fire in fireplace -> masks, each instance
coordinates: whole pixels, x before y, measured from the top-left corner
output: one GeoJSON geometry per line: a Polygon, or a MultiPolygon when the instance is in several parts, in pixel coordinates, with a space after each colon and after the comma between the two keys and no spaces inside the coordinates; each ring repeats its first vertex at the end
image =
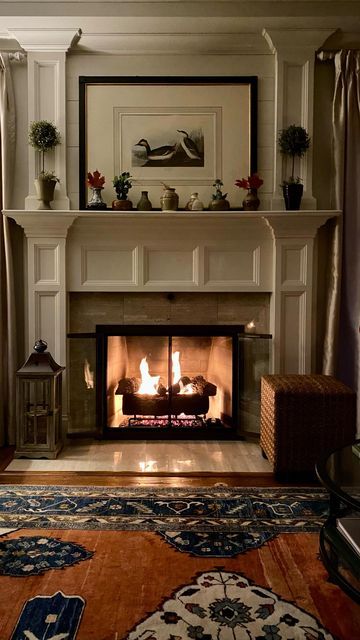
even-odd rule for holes
{"type": "Polygon", "coordinates": [[[190,437],[218,436],[232,437],[237,424],[238,388],[239,335],[243,327],[223,326],[124,326],[102,325],[97,327],[97,413],[104,437],[158,437],[190,437]]]}

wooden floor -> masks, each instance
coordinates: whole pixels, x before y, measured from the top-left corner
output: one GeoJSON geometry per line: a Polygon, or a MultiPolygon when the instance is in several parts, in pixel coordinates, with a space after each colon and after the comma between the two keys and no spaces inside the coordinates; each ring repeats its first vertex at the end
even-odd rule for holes
{"type": "Polygon", "coordinates": [[[306,482],[302,483],[296,482],[276,482],[273,473],[249,472],[240,473],[202,472],[196,472],[180,474],[160,472],[146,474],[133,472],[101,472],[63,471],[59,472],[47,471],[40,472],[28,471],[18,472],[5,470],[13,458],[14,447],[0,448],[0,484],[40,485],[85,486],[153,486],[157,487],[172,486],[180,487],[193,486],[215,486],[221,484],[232,487],[250,486],[254,487],[305,486],[314,486],[318,483],[306,482]]]}

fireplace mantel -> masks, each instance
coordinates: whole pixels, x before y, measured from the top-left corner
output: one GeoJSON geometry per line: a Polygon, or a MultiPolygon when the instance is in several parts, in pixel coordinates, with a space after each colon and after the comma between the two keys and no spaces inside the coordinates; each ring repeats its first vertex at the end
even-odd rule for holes
{"type": "Polygon", "coordinates": [[[315,280],[313,266],[317,230],[328,220],[341,215],[340,211],[262,211],[246,213],[241,211],[219,212],[117,212],[15,210],[7,210],[2,213],[24,228],[26,239],[26,253],[27,347],[28,352],[39,335],[47,341],[51,352],[59,363],[66,365],[67,293],[71,291],[163,292],[271,292],[270,319],[270,332],[273,336],[272,371],[281,373],[290,372],[307,373],[312,371],[312,350],[316,339],[313,328],[315,280]]]}

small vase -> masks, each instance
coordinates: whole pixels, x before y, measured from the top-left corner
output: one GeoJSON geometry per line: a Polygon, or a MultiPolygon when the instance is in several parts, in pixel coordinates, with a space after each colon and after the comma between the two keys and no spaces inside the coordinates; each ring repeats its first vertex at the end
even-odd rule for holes
{"type": "Polygon", "coordinates": [[[101,192],[103,189],[103,187],[91,187],[92,194],[91,198],[88,203],[87,208],[88,209],[102,210],[106,210],[108,208],[107,207],[106,203],[102,200],[102,196],[101,192]]]}
{"type": "Polygon", "coordinates": [[[160,199],[160,203],[162,211],[175,211],[178,209],[179,199],[179,195],[175,192],[175,188],[168,187],[164,190],[163,194],[160,199]]]}
{"type": "Polygon", "coordinates": [[[246,211],[257,211],[260,204],[260,201],[257,195],[257,189],[248,189],[248,191],[242,203],[243,205],[243,210],[246,211]]]}
{"type": "Polygon", "coordinates": [[[148,197],[148,191],[141,191],[141,196],[137,204],[137,210],[143,211],[147,211],[152,210],[152,205],[148,197]]]}
{"type": "Polygon", "coordinates": [[[222,211],[231,209],[230,208],[230,204],[228,200],[224,199],[212,199],[209,203],[209,210],[218,210],[222,211]]]}
{"type": "Polygon", "coordinates": [[[197,192],[193,192],[195,193],[192,193],[190,199],[187,204],[185,208],[185,209],[195,211],[199,211],[204,209],[204,207],[203,203],[199,200],[197,192]]]}

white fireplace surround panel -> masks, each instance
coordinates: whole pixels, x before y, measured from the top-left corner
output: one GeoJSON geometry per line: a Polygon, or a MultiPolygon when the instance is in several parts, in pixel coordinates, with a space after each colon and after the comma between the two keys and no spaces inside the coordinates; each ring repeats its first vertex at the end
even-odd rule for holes
{"type": "MultiPolygon", "coordinates": [[[[67,292],[192,292],[271,292],[269,332],[273,335],[271,371],[281,373],[308,373],[312,371],[312,354],[316,336],[313,331],[314,297],[316,290],[316,276],[313,266],[317,230],[330,218],[341,215],[339,211],[257,212],[198,212],[132,212],[44,211],[9,210],[2,212],[24,228],[26,239],[26,253],[27,351],[31,350],[35,340],[40,336],[48,342],[49,349],[59,363],[66,366],[67,292]]],[[[64,410],[66,420],[66,379],[65,375],[64,410]]]]}

